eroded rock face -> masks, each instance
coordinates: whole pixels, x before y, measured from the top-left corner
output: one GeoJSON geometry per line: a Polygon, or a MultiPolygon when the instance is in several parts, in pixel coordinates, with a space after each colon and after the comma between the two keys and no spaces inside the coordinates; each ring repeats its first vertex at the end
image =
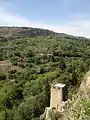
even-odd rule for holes
{"type": "Polygon", "coordinates": [[[59,111],[51,109],[50,108],[46,110],[45,115],[45,116],[44,120],[90,120],[90,115],[85,113],[88,111],[86,111],[87,107],[87,103],[90,102],[90,71],[88,72],[87,72],[81,84],[77,94],[72,96],[72,99],[67,101],[66,104],[62,105],[63,109],[63,111],[60,109],[59,111]]]}
{"type": "Polygon", "coordinates": [[[87,77],[86,85],[90,90],[90,76],[87,77]]]}
{"type": "Polygon", "coordinates": [[[7,37],[7,39],[22,38],[26,37],[39,36],[51,36],[56,35],[56,33],[52,31],[45,29],[34,28],[28,27],[0,27],[0,37],[1,35],[0,40],[6,40],[7,37]]]}
{"type": "Polygon", "coordinates": [[[6,41],[7,39],[7,38],[0,36],[0,41],[6,41]]]}
{"type": "Polygon", "coordinates": [[[0,61],[0,69],[3,70],[11,69],[12,64],[8,61],[7,60],[5,61],[0,61]]]}
{"type": "Polygon", "coordinates": [[[7,60],[3,61],[0,61],[0,70],[3,71],[8,71],[15,70],[19,70],[21,69],[17,66],[13,66],[11,62],[7,60]]]}
{"type": "Polygon", "coordinates": [[[89,97],[90,99],[90,71],[88,72],[87,72],[82,83],[81,84],[78,94],[80,94],[80,92],[83,94],[81,95],[88,99],[89,97]]]}
{"type": "Polygon", "coordinates": [[[51,116],[52,112],[52,109],[50,107],[46,107],[45,110],[44,115],[43,113],[40,117],[40,120],[52,120],[51,116]]]}
{"type": "MultiPolygon", "coordinates": [[[[40,120],[57,120],[61,118],[62,118],[63,111],[61,110],[59,111],[55,108],[46,107],[44,114],[40,116],[40,120]]],[[[64,108],[62,106],[60,107],[64,108]]],[[[64,105],[63,104],[63,106],[64,106],[64,105]]],[[[64,110],[65,109],[63,109],[63,110],[64,110]]]]}

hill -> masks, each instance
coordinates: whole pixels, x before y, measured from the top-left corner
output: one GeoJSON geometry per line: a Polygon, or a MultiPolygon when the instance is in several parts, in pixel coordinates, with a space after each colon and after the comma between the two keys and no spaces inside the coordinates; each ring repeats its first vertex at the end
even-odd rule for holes
{"type": "Polygon", "coordinates": [[[48,30],[36,28],[26,27],[0,27],[0,36],[6,38],[10,39],[14,38],[12,39],[17,38],[31,37],[34,36],[47,36],[52,35],[50,36],[57,34],[55,32],[48,30]]]}
{"type": "Polygon", "coordinates": [[[28,27],[0,27],[0,41],[10,39],[23,38],[27,37],[40,36],[55,36],[64,37],[68,37],[72,39],[74,38],[75,39],[87,39],[83,37],[74,36],[63,33],[58,33],[45,29],[34,28],[28,27]]]}
{"type": "MultiPolygon", "coordinates": [[[[28,37],[15,39],[8,41],[4,42],[0,42],[0,63],[3,63],[3,68],[7,67],[5,65],[7,62],[4,61],[8,61],[8,62],[12,68],[13,69],[0,69],[0,120],[6,120],[4,119],[11,120],[39,120],[39,116],[44,113],[45,107],[49,106],[50,96],[50,87],[53,82],[59,82],[64,83],[67,85],[68,95],[68,99],[72,99],[72,95],[76,94],[81,84],[83,75],[89,70],[90,66],[90,42],[89,40],[85,40],[66,37],[54,36],[50,37],[46,36],[36,36],[32,37],[28,37]]],[[[0,67],[2,66],[1,64],[0,67]]]]}

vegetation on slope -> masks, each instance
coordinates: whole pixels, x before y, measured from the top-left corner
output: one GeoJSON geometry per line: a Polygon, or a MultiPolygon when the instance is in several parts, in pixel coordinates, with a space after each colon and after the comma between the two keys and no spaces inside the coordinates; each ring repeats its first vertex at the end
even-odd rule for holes
{"type": "Polygon", "coordinates": [[[47,29],[34,28],[30,27],[0,27],[0,41],[7,41],[8,39],[12,39],[10,40],[17,38],[34,37],[32,36],[55,36],[56,35],[57,36],[70,38],[79,39],[87,39],[83,37],[77,37],[63,33],[57,33],[47,29]]]}
{"type": "Polygon", "coordinates": [[[68,98],[71,98],[72,94],[76,93],[81,82],[83,74],[87,71],[88,71],[90,64],[90,41],[88,40],[77,40],[73,38],[51,37],[47,37],[43,36],[45,37],[30,37],[18,39],[13,40],[4,42],[0,42],[0,60],[3,61],[7,60],[12,63],[12,64],[17,69],[0,70],[0,119],[3,120],[38,120],[40,115],[44,112],[45,108],[45,107],[49,106],[50,92],[50,87],[51,83],[56,82],[61,82],[66,84],[67,85],[68,93],[68,98]]]}
{"type": "Polygon", "coordinates": [[[78,90],[77,94],[73,95],[71,100],[69,99],[63,104],[61,108],[63,109],[62,113],[61,111],[54,111],[56,110],[52,111],[54,110],[49,111],[49,114],[46,116],[48,116],[46,120],[50,120],[48,119],[55,120],[90,120],[90,71],[88,71],[84,77],[79,89],[78,90]]]}
{"type": "Polygon", "coordinates": [[[56,33],[52,31],[45,29],[36,28],[26,27],[0,27],[0,41],[6,41],[7,39],[11,39],[11,40],[15,38],[22,38],[26,37],[39,36],[47,36],[52,35],[50,36],[56,35],[56,33]]]}

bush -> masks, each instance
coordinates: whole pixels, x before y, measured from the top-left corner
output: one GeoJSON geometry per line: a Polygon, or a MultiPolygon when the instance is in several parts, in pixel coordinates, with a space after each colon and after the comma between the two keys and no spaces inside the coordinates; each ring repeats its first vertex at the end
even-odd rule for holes
{"type": "Polygon", "coordinates": [[[1,73],[0,74],[0,80],[6,80],[7,76],[5,74],[1,73]]]}
{"type": "Polygon", "coordinates": [[[38,114],[39,116],[39,112],[37,102],[35,97],[30,97],[27,99],[23,102],[22,102],[18,108],[18,109],[14,117],[14,120],[31,120],[33,118],[34,120],[35,117],[39,117],[38,114]]]}

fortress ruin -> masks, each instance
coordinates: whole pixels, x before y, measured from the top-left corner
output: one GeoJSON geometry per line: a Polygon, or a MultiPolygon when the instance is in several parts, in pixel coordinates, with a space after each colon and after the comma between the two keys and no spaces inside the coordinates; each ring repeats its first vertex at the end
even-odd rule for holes
{"type": "Polygon", "coordinates": [[[58,109],[60,106],[62,102],[67,100],[67,96],[66,85],[61,83],[56,83],[58,84],[52,84],[51,87],[51,95],[50,104],[50,108],[54,108],[58,109]]]}

